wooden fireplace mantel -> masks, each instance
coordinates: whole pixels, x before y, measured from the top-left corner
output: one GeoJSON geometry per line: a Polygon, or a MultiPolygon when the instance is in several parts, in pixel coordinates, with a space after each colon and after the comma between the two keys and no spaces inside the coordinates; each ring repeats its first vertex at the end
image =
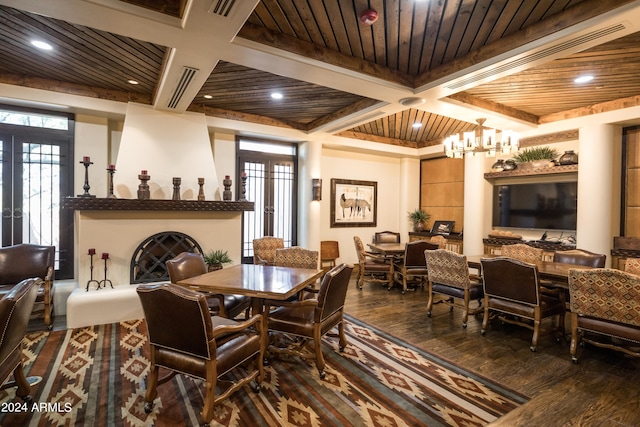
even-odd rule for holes
{"type": "Polygon", "coordinates": [[[127,199],[100,198],[86,197],[70,197],[63,199],[62,208],[77,210],[93,210],[110,211],[114,210],[161,211],[198,211],[221,212],[244,211],[254,211],[254,202],[246,201],[208,201],[186,200],[149,200],[127,199]]]}

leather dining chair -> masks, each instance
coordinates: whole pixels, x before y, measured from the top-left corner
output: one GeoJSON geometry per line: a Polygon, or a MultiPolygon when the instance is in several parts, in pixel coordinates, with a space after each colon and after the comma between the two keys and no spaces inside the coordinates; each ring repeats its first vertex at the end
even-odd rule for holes
{"type": "Polygon", "coordinates": [[[153,402],[157,396],[157,387],[177,374],[184,374],[205,381],[204,405],[201,415],[203,422],[208,425],[213,418],[215,406],[245,385],[256,380],[254,391],[259,392],[261,382],[264,378],[263,357],[263,315],[255,315],[246,321],[238,322],[217,316],[210,316],[207,301],[203,294],[177,285],[164,283],[165,284],[142,284],[137,287],[137,292],[141,302],[148,330],[151,365],[145,397],[144,411],[149,414],[153,408],[153,402]],[[159,379],[159,367],[169,370],[170,374],[159,379]],[[233,381],[227,374],[234,371],[233,381]],[[218,393],[218,385],[223,390],[218,393]],[[221,380],[222,375],[227,379],[221,380]]]}
{"type": "Polygon", "coordinates": [[[358,259],[358,271],[357,286],[361,290],[365,281],[371,282],[385,283],[390,290],[393,284],[393,258],[371,252],[365,251],[362,241],[358,236],[354,236],[354,242],[358,259]]]}
{"type": "Polygon", "coordinates": [[[442,303],[449,305],[453,309],[461,306],[463,310],[463,328],[466,328],[469,314],[474,315],[482,311],[483,286],[481,282],[471,280],[466,256],[443,249],[424,251],[428,272],[429,290],[429,299],[427,305],[427,315],[431,317],[433,304],[442,303]],[[473,299],[478,301],[478,307],[470,310],[470,303],[473,299]],[[442,295],[446,297],[434,303],[434,294],[442,295]],[[462,300],[462,304],[457,304],[455,299],[462,300]]]}
{"type": "Polygon", "coordinates": [[[592,252],[582,249],[574,249],[576,250],[558,251],[554,252],[553,258],[553,262],[586,266],[596,268],[604,268],[606,261],[606,255],[592,252]]]}
{"type": "Polygon", "coordinates": [[[374,243],[401,243],[401,237],[400,233],[396,232],[386,231],[376,232],[374,235],[374,243]]]}
{"type": "MultiPolygon", "coordinates": [[[[165,262],[171,283],[175,284],[182,280],[207,273],[208,271],[206,264],[202,255],[190,252],[182,252],[172,259],[165,262]]],[[[249,296],[214,294],[206,293],[209,309],[212,315],[217,315],[233,319],[244,312],[246,318],[248,317],[251,300],[249,296]]]]}
{"type": "Polygon", "coordinates": [[[422,286],[428,275],[427,266],[425,258],[425,251],[435,250],[439,247],[437,244],[421,240],[406,243],[404,256],[396,260],[394,267],[395,271],[402,280],[402,291],[403,295],[407,291],[409,283],[409,278],[417,279],[419,284],[422,286]]]}
{"type": "Polygon", "coordinates": [[[265,236],[265,237],[254,239],[253,242],[254,264],[269,265],[274,265],[276,250],[284,247],[284,240],[281,238],[270,236],[265,236]]]}
{"type": "Polygon", "coordinates": [[[577,363],[578,359],[577,350],[580,343],[585,342],[596,346],[621,352],[636,357],[640,357],[639,347],[640,341],[640,277],[631,273],[615,269],[602,268],[604,269],[569,269],[569,284],[571,319],[571,341],[570,352],[573,363],[577,363]]]}
{"type": "Polygon", "coordinates": [[[53,326],[54,308],[54,296],[55,246],[50,246],[30,244],[19,244],[0,248],[0,297],[8,292],[24,279],[36,277],[40,278],[36,300],[34,307],[34,313],[43,315],[45,324],[50,330],[53,326]]]}
{"type": "Polygon", "coordinates": [[[323,278],[316,298],[296,301],[265,300],[265,312],[269,313],[267,318],[268,328],[272,334],[274,343],[268,347],[270,353],[293,355],[301,357],[308,357],[308,352],[303,351],[307,344],[313,341],[313,352],[317,369],[321,379],[325,376],[325,362],[322,351],[322,337],[336,326],[338,327],[339,341],[339,350],[343,351],[347,344],[344,328],[344,321],[343,316],[345,300],[352,269],[344,264],[340,264],[329,271],[323,278]],[[278,335],[283,335],[298,337],[289,345],[284,346],[276,345],[278,335]]]}
{"type": "Polygon", "coordinates": [[[26,332],[30,316],[38,293],[38,289],[42,284],[42,280],[37,278],[29,278],[21,281],[0,299],[0,326],[2,333],[0,337],[0,381],[4,382],[13,372],[14,381],[3,384],[3,389],[17,385],[16,395],[26,402],[31,402],[31,386],[24,373],[23,360],[22,342],[26,332]]]}
{"type": "Polygon", "coordinates": [[[556,326],[560,336],[564,336],[565,303],[562,299],[541,293],[537,265],[506,257],[481,258],[484,299],[484,314],[481,332],[482,336],[487,332],[490,317],[499,317],[503,322],[524,326],[534,331],[530,348],[532,352],[536,350],[542,319],[556,315],[558,320],[556,326]]]}

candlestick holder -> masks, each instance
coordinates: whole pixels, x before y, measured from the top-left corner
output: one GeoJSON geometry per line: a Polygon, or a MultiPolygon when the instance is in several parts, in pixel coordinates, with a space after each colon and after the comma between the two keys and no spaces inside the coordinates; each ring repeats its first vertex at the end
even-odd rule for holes
{"type": "Polygon", "coordinates": [[[205,200],[205,196],[204,192],[203,187],[205,180],[204,178],[198,178],[199,191],[198,193],[197,200],[199,201],[203,201],[205,200]]]}
{"type": "Polygon", "coordinates": [[[87,158],[86,158],[79,162],[79,163],[84,165],[85,169],[84,182],[84,186],[83,184],[84,193],[81,195],[76,196],[78,197],[88,197],[92,198],[97,196],[89,194],[90,187],[88,177],[88,171],[89,165],[94,164],[87,158]]]}
{"type": "Polygon", "coordinates": [[[140,173],[142,174],[138,175],[138,179],[141,181],[138,187],[137,195],[139,200],[149,200],[150,198],[150,192],[148,182],[150,179],[150,175],[140,173]]]}
{"type": "Polygon", "coordinates": [[[247,178],[246,173],[243,172],[240,177],[241,181],[240,192],[240,197],[237,201],[247,201],[246,196],[246,182],[247,178]]]}
{"type": "Polygon", "coordinates": [[[86,288],[86,292],[88,292],[90,284],[95,282],[96,286],[96,290],[100,290],[100,282],[94,279],[93,276],[93,271],[94,267],[93,262],[93,258],[94,254],[89,254],[90,256],[90,279],[91,280],[87,281],[86,288]]]}
{"type": "Polygon", "coordinates": [[[107,273],[108,269],[107,265],[108,259],[103,256],[104,264],[105,264],[104,269],[104,279],[100,281],[99,282],[99,287],[100,287],[106,288],[107,282],[111,287],[113,290],[113,285],[111,281],[112,280],[107,279],[107,273]]]}
{"type": "Polygon", "coordinates": [[[223,181],[224,190],[223,193],[223,201],[231,201],[232,199],[232,190],[231,192],[232,181],[229,175],[226,175],[224,180],[223,181]]]}
{"type": "Polygon", "coordinates": [[[180,197],[180,192],[181,178],[179,177],[173,177],[173,193],[172,200],[180,200],[181,196],[180,197]]]}
{"type": "Polygon", "coordinates": [[[113,176],[116,170],[115,171],[115,168],[108,167],[107,170],[109,174],[109,192],[107,198],[110,199],[117,199],[117,198],[114,193],[113,176]]]}

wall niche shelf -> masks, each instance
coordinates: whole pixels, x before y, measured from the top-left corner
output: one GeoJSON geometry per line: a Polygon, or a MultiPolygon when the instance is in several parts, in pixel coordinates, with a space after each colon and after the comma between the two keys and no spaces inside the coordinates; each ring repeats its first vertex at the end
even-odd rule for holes
{"type": "Polygon", "coordinates": [[[62,204],[63,208],[75,210],[93,210],[112,211],[116,210],[159,211],[197,211],[220,212],[229,212],[254,211],[254,202],[246,201],[208,201],[186,200],[153,200],[121,199],[78,197],[70,197],[64,199],[62,204]]]}
{"type": "Polygon", "coordinates": [[[509,170],[511,171],[493,172],[485,173],[484,178],[490,181],[494,181],[501,178],[520,177],[530,177],[548,175],[557,175],[568,174],[577,175],[578,169],[578,164],[571,165],[564,165],[548,167],[521,169],[509,170]]]}

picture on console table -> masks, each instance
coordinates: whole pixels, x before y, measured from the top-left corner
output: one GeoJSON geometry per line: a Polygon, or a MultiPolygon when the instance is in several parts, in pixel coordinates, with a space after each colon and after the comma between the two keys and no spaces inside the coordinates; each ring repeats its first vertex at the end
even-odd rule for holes
{"type": "Polygon", "coordinates": [[[331,210],[330,227],[375,227],[377,224],[377,182],[337,179],[333,178],[331,181],[331,199],[330,208],[331,210]]]}
{"type": "Polygon", "coordinates": [[[455,222],[456,221],[447,221],[437,220],[436,222],[435,220],[431,230],[432,235],[433,234],[437,234],[448,235],[452,232],[455,222]]]}

